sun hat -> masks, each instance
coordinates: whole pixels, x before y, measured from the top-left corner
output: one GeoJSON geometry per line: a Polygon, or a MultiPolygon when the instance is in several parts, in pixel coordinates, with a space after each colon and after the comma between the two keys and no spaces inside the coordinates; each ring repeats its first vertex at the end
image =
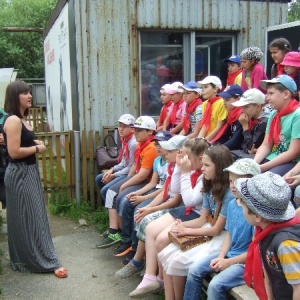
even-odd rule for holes
{"type": "Polygon", "coordinates": [[[190,81],[190,82],[183,84],[182,87],[184,90],[196,92],[200,94],[201,96],[202,90],[198,85],[197,85],[195,81],[190,81]]]}
{"type": "Polygon", "coordinates": [[[172,139],[172,134],[168,131],[161,131],[157,133],[152,140],[153,141],[168,141],[171,137],[172,139]]]}
{"type": "Polygon", "coordinates": [[[201,85],[211,84],[211,83],[218,87],[218,89],[222,89],[222,84],[220,79],[216,76],[208,76],[206,77],[201,81],[196,82],[198,83],[196,84],[201,85]]]}
{"type": "Polygon", "coordinates": [[[130,114],[123,114],[125,115],[120,115],[122,116],[118,119],[117,123],[118,122],[122,123],[126,125],[133,125],[135,122],[135,117],[130,114]]]}
{"type": "Polygon", "coordinates": [[[238,97],[242,95],[244,91],[243,90],[239,85],[235,84],[229,86],[222,92],[218,93],[219,96],[226,99],[226,98],[237,97],[238,97]]]}
{"type": "Polygon", "coordinates": [[[242,63],[240,61],[240,56],[238,55],[233,55],[223,61],[226,63],[229,62],[237,63],[238,64],[242,63]]]}
{"type": "Polygon", "coordinates": [[[176,135],[167,141],[163,141],[159,142],[160,146],[164,149],[169,150],[180,150],[183,146],[185,142],[188,138],[185,136],[180,135],[176,135]]]}
{"type": "Polygon", "coordinates": [[[246,206],[250,208],[253,212],[271,222],[281,222],[289,220],[295,216],[295,210],[290,200],[292,194],[291,189],[284,179],[280,176],[271,172],[266,172],[247,179],[243,178],[237,179],[234,183],[238,193],[246,206]]]}
{"type": "Polygon", "coordinates": [[[297,91],[297,87],[295,81],[289,76],[285,74],[281,75],[279,75],[270,80],[261,80],[260,83],[260,87],[266,90],[267,89],[267,85],[270,84],[280,83],[281,84],[285,87],[293,94],[297,91]]]}
{"type": "Polygon", "coordinates": [[[262,50],[260,48],[256,47],[250,47],[243,50],[240,55],[240,58],[248,60],[254,59],[259,60],[262,58],[263,54],[262,50]]]}
{"type": "Polygon", "coordinates": [[[260,166],[252,159],[248,158],[243,158],[238,160],[237,160],[231,165],[223,170],[223,171],[227,171],[233,173],[237,175],[250,175],[254,176],[260,174],[261,172],[260,166]]]}
{"type": "Polygon", "coordinates": [[[170,88],[171,84],[167,84],[163,85],[160,89],[160,92],[165,91],[166,93],[166,90],[170,88]]]}
{"type": "Polygon", "coordinates": [[[134,125],[130,126],[133,128],[139,128],[152,130],[156,130],[156,125],[154,119],[148,116],[141,116],[137,118],[134,124],[134,125]]]}
{"type": "Polygon", "coordinates": [[[244,92],[240,99],[237,101],[232,103],[233,106],[241,107],[249,104],[264,104],[265,102],[265,95],[259,90],[255,88],[251,89],[250,89],[244,92]]]}
{"type": "Polygon", "coordinates": [[[282,62],[281,61],[281,65],[285,66],[289,66],[298,67],[300,68],[300,53],[292,51],[287,53],[286,54],[282,62]]]}
{"type": "Polygon", "coordinates": [[[182,93],[184,92],[183,85],[181,82],[175,82],[171,84],[170,87],[169,87],[165,90],[166,92],[167,93],[172,95],[176,93],[182,93]]]}

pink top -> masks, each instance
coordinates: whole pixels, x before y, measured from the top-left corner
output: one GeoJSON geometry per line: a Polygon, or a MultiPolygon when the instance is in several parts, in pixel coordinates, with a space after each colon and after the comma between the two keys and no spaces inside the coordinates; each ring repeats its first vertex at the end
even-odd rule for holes
{"type": "Polygon", "coordinates": [[[243,76],[244,80],[242,80],[242,89],[245,91],[249,89],[256,88],[264,92],[264,90],[260,88],[260,81],[268,79],[264,71],[264,68],[262,64],[258,62],[250,72],[248,71],[243,70],[243,76]]]}
{"type": "MultiPolygon", "coordinates": [[[[186,108],[186,103],[184,100],[178,108],[176,114],[176,123],[174,124],[178,125],[181,121],[182,118],[184,117],[186,108]]],[[[167,116],[170,116],[172,112],[172,110],[168,110],[168,112],[167,116]]],[[[173,109],[173,106],[172,107],[173,109]]]]}

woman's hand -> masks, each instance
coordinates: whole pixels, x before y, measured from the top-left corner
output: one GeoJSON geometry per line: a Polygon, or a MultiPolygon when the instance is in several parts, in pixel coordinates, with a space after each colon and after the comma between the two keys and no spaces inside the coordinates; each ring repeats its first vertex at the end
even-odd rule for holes
{"type": "Polygon", "coordinates": [[[177,219],[173,224],[171,227],[171,231],[175,233],[178,237],[183,236],[185,236],[187,233],[187,229],[184,225],[184,224],[181,220],[177,219]]]}
{"type": "Polygon", "coordinates": [[[44,141],[40,140],[34,140],[35,144],[38,145],[44,145],[44,141]]]}
{"type": "Polygon", "coordinates": [[[47,149],[45,145],[43,144],[39,144],[35,146],[38,147],[39,150],[38,153],[44,153],[46,150],[47,149]]]}

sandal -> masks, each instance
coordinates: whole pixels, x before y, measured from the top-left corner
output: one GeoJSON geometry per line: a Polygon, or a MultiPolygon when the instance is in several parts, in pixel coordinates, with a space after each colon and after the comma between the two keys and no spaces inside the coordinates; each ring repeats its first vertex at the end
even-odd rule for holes
{"type": "Polygon", "coordinates": [[[57,269],[54,271],[55,276],[59,278],[64,278],[68,277],[68,270],[65,268],[61,267],[57,269]]]}

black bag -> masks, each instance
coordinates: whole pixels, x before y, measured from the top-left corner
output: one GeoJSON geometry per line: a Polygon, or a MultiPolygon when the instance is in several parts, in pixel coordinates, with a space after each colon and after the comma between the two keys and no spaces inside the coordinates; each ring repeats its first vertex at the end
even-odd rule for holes
{"type": "Polygon", "coordinates": [[[118,158],[120,150],[120,149],[116,143],[112,135],[107,135],[104,139],[104,147],[97,147],[96,152],[96,157],[97,165],[99,170],[108,169],[112,168],[114,166],[118,163],[118,158]],[[108,144],[109,140],[110,138],[110,144],[108,144]]]}

